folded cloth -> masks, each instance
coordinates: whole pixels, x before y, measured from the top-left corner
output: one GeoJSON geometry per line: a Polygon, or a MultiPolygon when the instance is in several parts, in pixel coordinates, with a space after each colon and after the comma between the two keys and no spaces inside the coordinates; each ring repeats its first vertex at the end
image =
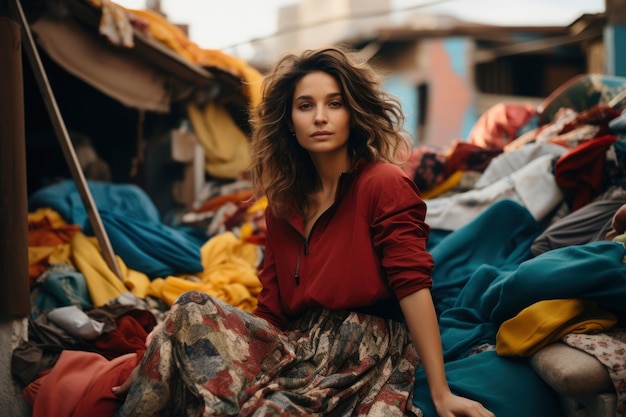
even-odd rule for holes
{"type": "Polygon", "coordinates": [[[599,307],[595,302],[577,299],[551,299],[537,302],[524,309],[514,317],[502,323],[496,336],[496,352],[501,356],[530,356],[550,343],[560,340],[565,335],[571,333],[591,333],[611,329],[617,322],[617,317],[609,311],[599,307]]]}

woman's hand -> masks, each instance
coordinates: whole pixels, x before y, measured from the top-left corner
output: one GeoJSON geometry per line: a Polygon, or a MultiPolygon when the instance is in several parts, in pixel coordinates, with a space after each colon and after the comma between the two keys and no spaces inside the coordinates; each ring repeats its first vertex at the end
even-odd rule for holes
{"type": "Polygon", "coordinates": [[[112,391],[114,395],[118,397],[122,397],[126,395],[130,387],[134,381],[138,372],[139,366],[136,366],[125,381],[121,385],[112,387],[112,391]]]}
{"type": "MultiPolygon", "coordinates": [[[[112,387],[113,394],[119,397],[125,396],[134,381],[138,372],[139,366],[136,366],[130,374],[129,376],[121,385],[112,387]]],[[[147,348],[151,343],[156,333],[161,327],[163,323],[160,323],[152,329],[152,331],[147,335],[145,344],[147,348]]]]}
{"type": "Polygon", "coordinates": [[[455,395],[451,393],[435,403],[435,406],[439,417],[495,417],[495,414],[488,410],[479,402],[455,395]]]}
{"type": "Polygon", "coordinates": [[[615,212],[612,221],[612,230],[606,233],[605,240],[612,240],[616,237],[622,234],[626,231],[626,204],[624,204],[615,212]]]}

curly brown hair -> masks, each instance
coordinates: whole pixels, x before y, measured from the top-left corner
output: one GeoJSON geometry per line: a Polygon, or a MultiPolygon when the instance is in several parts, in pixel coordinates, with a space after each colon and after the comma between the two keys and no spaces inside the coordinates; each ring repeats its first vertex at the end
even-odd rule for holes
{"type": "Polygon", "coordinates": [[[296,84],[306,75],[312,72],[322,71],[334,77],[340,88],[343,99],[349,111],[351,125],[348,149],[353,161],[361,158],[370,162],[381,161],[400,163],[400,155],[407,155],[410,147],[403,128],[404,116],[399,101],[382,90],[380,75],[371,66],[364,62],[359,63],[352,52],[339,48],[332,47],[318,50],[306,50],[300,55],[288,54],[281,58],[265,77],[262,86],[262,99],[251,118],[253,128],[251,146],[251,163],[249,171],[257,197],[267,196],[269,204],[274,214],[280,217],[286,217],[303,212],[312,204],[311,195],[320,188],[319,178],[308,152],[293,139],[290,128],[292,103],[296,84]]]}

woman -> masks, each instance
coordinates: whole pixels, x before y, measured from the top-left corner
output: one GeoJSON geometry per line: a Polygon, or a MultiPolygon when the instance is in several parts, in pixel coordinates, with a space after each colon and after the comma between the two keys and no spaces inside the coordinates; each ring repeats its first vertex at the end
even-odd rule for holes
{"type": "Polygon", "coordinates": [[[168,319],[154,336],[119,416],[171,415],[193,409],[193,414],[257,416],[278,415],[397,416],[421,414],[412,403],[414,372],[421,362],[425,368],[432,397],[439,416],[494,416],[479,403],[452,394],[445,378],[437,320],[430,293],[433,260],[425,248],[430,230],[424,222],[426,208],[413,181],[394,162],[409,150],[401,131],[403,116],[398,102],[383,94],[375,73],[365,65],[355,64],[342,50],[331,48],[283,57],[264,81],[262,101],[253,119],[252,162],[250,172],[258,196],[268,196],[266,254],[260,277],[263,287],[253,316],[213,298],[196,292],[183,294],[171,309],[168,319]]]}

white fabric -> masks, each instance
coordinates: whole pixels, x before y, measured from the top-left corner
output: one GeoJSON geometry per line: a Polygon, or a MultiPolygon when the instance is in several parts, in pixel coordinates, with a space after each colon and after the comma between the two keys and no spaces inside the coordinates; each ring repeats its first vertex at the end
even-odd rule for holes
{"type": "Polygon", "coordinates": [[[548,154],[558,157],[568,152],[568,149],[562,146],[548,143],[544,144],[536,144],[532,143],[524,146],[516,150],[503,153],[494,158],[489,164],[475,184],[475,188],[482,188],[489,185],[502,178],[507,176],[520,169],[533,160],[539,157],[548,154]]]}
{"type": "Polygon", "coordinates": [[[555,181],[552,171],[552,161],[554,156],[550,154],[545,154],[531,161],[516,171],[480,189],[476,189],[446,197],[435,198],[426,201],[427,207],[426,221],[433,229],[456,230],[472,221],[496,201],[507,199],[515,201],[527,208],[535,219],[540,221],[555,208],[563,200],[563,195],[555,181]]]}
{"type": "Polygon", "coordinates": [[[92,340],[101,335],[105,324],[91,319],[90,319],[85,312],[75,305],[74,305],[51,309],[47,314],[48,320],[52,322],[73,336],[86,340],[92,340]]]}

